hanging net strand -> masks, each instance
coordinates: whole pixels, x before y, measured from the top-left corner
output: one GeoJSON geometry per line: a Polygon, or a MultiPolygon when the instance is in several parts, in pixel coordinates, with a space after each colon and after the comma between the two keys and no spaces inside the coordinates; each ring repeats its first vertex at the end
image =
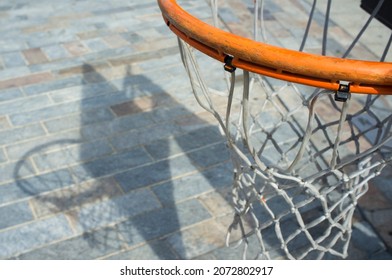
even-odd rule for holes
{"type": "MultiPolygon", "coordinates": [[[[297,65],[290,68],[293,72],[282,70],[292,66],[258,65],[260,60],[247,51],[243,53],[221,41],[232,36],[215,29],[207,29],[219,33],[218,39],[211,35],[201,34],[206,27],[177,6],[175,0],[159,0],[165,21],[178,36],[181,56],[197,102],[215,117],[226,139],[233,165],[234,177],[232,191],[232,202],[235,213],[226,238],[227,245],[242,250],[242,257],[261,259],[279,258],[298,259],[319,259],[329,256],[346,257],[351,236],[353,215],[358,203],[358,199],[366,193],[369,181],[380,174],[384,167],[392,162],[392,100],[388,95],[392,94],[392,63],[385,62],[392,39],[391,35],[378,62],[326,57],[333,2],[329,0],[326,4],[320,57],[304,53],[318,5],[316,0],[306,6],[309,14],[299,51],[294,53],[299,59],[299,63],[319,63],[320,70],[306,68],[312,73],[305,75],[295,73],[297,65]],[[377,68],[373,81],[365,80],[365,72],[353,71],[357,65],[377,68]],[[332,61],[338,63],[345,74],[336,79],[336,74],[325,65],[332,61]],[[215,45],[214,39],[221,40],[219,49],[215,45]],[[348,74],[350,69],[359,76],[348,74]],[[191,30],[198,30],[197,34],[191,30]]],[[[261,0],[255,0],[253,8],[254,21],[252,25],[255,39],[264,41],[269,38],[263,16],[266,4],[261,0]]],[[[292,51],[259,43],[251,44],[288,64],[292,62],[286,56],[294,55],[292,51]]],[[[360,40],[381,7],[383,0],[378,5],[343,56],[348,57],[360,40]]],[[[211,0],[210,5],[214,24],[219,25],[219,1],[211,0]]],[[[238,46],[249,40],[237,36],[238,46]]]]}

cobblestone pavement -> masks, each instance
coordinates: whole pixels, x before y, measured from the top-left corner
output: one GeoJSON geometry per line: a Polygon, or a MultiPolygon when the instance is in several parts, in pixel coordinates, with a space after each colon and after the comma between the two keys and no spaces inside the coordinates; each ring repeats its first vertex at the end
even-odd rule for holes
{"type": "MultiPolygon", "coordinates": [[[[72,0],[42,1],[15,0],[0,2],[0,259],[214,259],[241,258],[241,251],[225,248],[225,233],[233,212],[228,197],[232,177],[229,157],[224,141],[212,117],[196,104],[178,52],[177,40],[164,23],[155,0],[133,1],[72,0]]],[[[372,181],[369,193],[362,201],[355,221],[349,259],[391,259],[392,237],[392,169],[386,169],[382,176],[372,181]]],[[[270,39],[282,45],[294,47],[297,28],[290,27],[291,32],[276,26],[284,26],[284,22],[278,20],[278,15],[285,10],[296,12],[297,0],[287,1],[267,1],[268,24],[271,28],[270,39]]],[[[204,18],[209,14],[207,1],[185,1],[187,9],[204,18]]],[[[222,17],[227,27],[241,32],[238,22],[240,18],[227,8],[222,17]]],[[[337,32],[350,33],[351,17],[331,26],[337,32]]],[[[384,36],[366,39],[377,49],[384,36]]],[[[358,16],[353,18],[363,21],[365,13],[358,8],[358,16]]],[[[335,40],[337,52],[345,40],[335,40]]]]}

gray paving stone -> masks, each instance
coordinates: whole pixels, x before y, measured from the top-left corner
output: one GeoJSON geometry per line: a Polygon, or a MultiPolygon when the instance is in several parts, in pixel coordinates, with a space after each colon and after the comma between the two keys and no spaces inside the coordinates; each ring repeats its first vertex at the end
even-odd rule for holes
{"type": "Polygon", "coordinates": [[[181,232],[175,233],[168,237],[167,241],[175,251],[179,255],[181,259],[191,259],[196,257],[202,255],[219,248],[223,247],[225,240],[225,230],[218,224],[213,221],[209,221],[204,223],[203,223],[185,230],[181,232]]]}
{"type": "Polygon", "coordinates": [[[84,57],[73,57],[63,60],[59,60],[47,62],[46,63],[36,64],[29,66],[30,71],[34,73],[38,72],[51,71],[58,72],[64,69],[67,69],[72,67],[76,67],[81,65],[85,62],[84,57]]]}
{"type": "Polygon", "coordinates": [[[92,38],[94,39],[84,40],[84,42],[88,47],[90,49],[93,51],[102,51],[107,49],[110,47],[100,38],[92,38]]]}
{"type": "Polygon", "coordinates": [[[121,47],[113,49],[108,49],[88,54],[84,55],[83,58],[86,61],[102,61],[103,58],[112,58],[121,57],[133,54],[135,53],[134,49],[130,46],[124,46],[126,47],[121,47]]]}
{"type": "Polygon", "coordinates": [[[359,249],[365,252],[367,255],[369,257],[380,251],[385,251],[385,246],[383,243],[367,222],[361,222],[353,225],[352,240],[354,246],[359,249]]]}
{"type": "Polygon", "coordinates": [[[371,258],[373,260],[392,260],[392,254],[390,252],[384,251],[379,253],[374,254],[371,258]]]}
{"type": "Polygon", "coordinates": [[[39,110],[46,107],[51,105],[52,103],[48,96],[47,96],[41,95],[43,96],[38,96],[34,97],[26,98],[21,99],[21,98],[0,104],[0,112],[2,112],[2,114],[13,114],[17,111],[20,115],[21,114],[35,110],[39,110]]]}
{"type": "Polygon", "coordinates": [[[227,147],[225,143],[220,143],[189,153],[189,157],[192,161],[195,164],[200,167],[204,168],[227,161],[230,159],[230,155],[227,147]]]}
{"type": "Polygon", "coordinates": [[[140,145],[147,144],[155,140],[162,139],[175,135],[180,133],[180,129],[175,125],[171,123],[165,123],[161,124],[158,124],[140,129],[131,131],[116,135],[110,138],[110,140],[114,148],[118,151],[127,150],[136,146],[140,145]]]}
{"type": "Polygon", "coordinates": [[[169,144],[165,144],[166,140],[159,140],[146,145],[145,146],[147,150],[153,157],[157,159],[161,159],[181,152],[185,152],[218,142],[222,141],[223,138],[216,127],[210,126],[203,128],[192,131],[188,133],[177,136],[170,140],[169,144]],[[170,155],[168,152],[169,149],[163,149],[161,148],[166,145],[170,146],[170,155]]]}
{"type": "Polygon", "coordinates": [[[11,144],[5,147],[6,152],[10,160],[15,161],[19,160],[23,160],[34,154],[38,151],[50,151],[62,148],[66,145],[72,145],[80,142],[81,139],[79,130],[71,130],[64,133],[51,134],[45,137],[41,137],[24,142],[20,142],[15,144],[11,144]]]}
{"type": "Polygon", "coordinates": [[[45,127],[47,128],[49,132],[53,133],[63,131],[93,124],[97,123],[108,122],[112,121],[114,117],[112,113],[106,108],[99,108],[95,110],[86,111],[82,111],[81,114],[77,114],[60,117],[56,119],[49,120],[44,122],[45,127]]]}
{"type": "Polygon", "coordinates": [[[0,43],[2,47],[2,51],[6,52],[9,51],[9,52],[16,51],[20,51],[25,49],[26,48],[26,44],[24,41],[20,40],[11,39],[7,38],[9,39],[2,39],[0,42],[0,43]]]}
{"type": "Polygon", "coordinates": [[[66,219],[62,214],[51,218],[24,225],[15,229],[0,232],[0,258],[5,259],[21,253],[54,241],[59,240],[72,235],[72,232],[66,219]]]}
{"type": "Polygon", "coordinates": [[[163,241],[159,240],[157,241],[153,241],[141,246],[131,250],[125,251],[119,253],[109,257],[108,260],[163,260],[161,259],[168,260],[174,260],[179,258],[172,252],[170,247],[163,241]]]}
{"type": "Polygon", "coordinates": [[[122,248],[122,243],[121,238],[117,232],[111,228],[105,228],[100,230],[91,232],[87,232],[79,236],[47,246],[32,251],[15,257],[15,259],[24,260],[90,260],[95,259],[119,250],[122,248]]]}
{"type": "Polygon", "coordinates": [[[103,158],[91,161],[71,168],[79,180],[83,181],[92,178],[97,178],[114,174],[151,162],[150,158],[144,150],[140,148],[137,148],[130,151],[118,154],[114,154],[103,158]]]}
{"type": "Polygon", "coordinates": [[[6,101],[23,97],[23,95],[21,91],[17,88],[12,88],[10,89],[0,90],[0,102],[6,101]]]}
{"type": "Polygon", "coordinates": [[[136,190],[120,197],[116,197],[112,199],[81,208],[81,209],[74,214],[76,226],[79,232],[82,232],[120,222],[128,218],[156,209],[160,208],[159,202],[149,190],[136,190]]]}
{"type": "Polygon", "coordinates": [[[33,214],[27,202],[18,202],[20,203],[11,204],[6,206],[0,207],[0,230],[13,226],[27,222],[33,220],[33,214]]]}
{"type": "Polygon", "coordinates": [[[35,95],[47,92],[52,91],[58,90],[81,85],[85,83],[82,76],[73,76],[75,77],[71,77],[53,81],[44,83],[34,84],[36,85],[27,86],[23,88],[24,92],[28,95],[35,95]]]}
{"type": "Polygon", "coordinates": [[[59,170],[53,172],[33,177],[26,179],[17,180],[16,182],[6,184],[1,186],[0,191],[0,205],[6,203],[12,202],[12,201],[30,197],[49,191],[54,190],[68,186],[72,185],[74,182],[72,176],[68,170],[59,170]]]}
{"type": "Polygon", "coordinates": [[[35,171],[30,161],[28,160],[21,160],[17,161],[14,161],[5,163],[0,165],[0,184],[2,184],[10,182],[16,180],[20,178],[28,177],[35,174],[35,171]]]}
{"type": "Polygon", "coordinates": [[[26,64],[26,62],[20,52],[13,52],[9,53],[6,53],[2,55],[2,59],[5,66],[10,68],[12,67],[16,67],[25,66],[26,64]]]}
{"type": "Polygon", "coordinates": [[[62,46],[58,44],[54,44],[56,45],[47,46],[43,47],[42,50],[49,59],[50,60],[57,60],[66,58],[70,57],[70,55],[63,46],[62,46]]]}
{"type": "Polygon", "coordinates": [[[135,129],[138,129],[150,126],[154,124],[148,113],[141,113],[132,115],[121,117],[116,118],[111,121],[107,122],[102,122],[95,124],[89,125],[85,127],[81,128],[81,133],[85,139],[95,139],[103,137],[111,137],[114,135],[123,133],[123,132],[135,129]]]}
{"type": "Polygon", "coordinates": [[[150,165],[137,168],[131,170],[117,175],[116,179],[124,190],[127,192],[136,189],[159,183],[160,182],[165,181],[190,172],[196,171],[196,169],[189,160],[186,156],[180,156],[175,158],[174,158],[150,164],[150,165]]]}
{"type": "Polygon", "coordinates": [[[6,162],[7,160],[7,158],[5,154],[3,149],[0,149],[0,164],[6,162]]]}
{"type": "Polygon", "coordinates": [[[102,201],[104,201],[123,194],[114,179],[109,177],[104,179],[90,180],[86,182],[62,189],[60,189],[43,194],[30,199],[29,202],[32,208],[36,217],[40,218],[64,212],[102,201]]]}
{"type": "Polygon", "coordinates": [[[181,228],[186,227],[210,218],[210,214],[206,210],[197,200],[190,200],[172,207],[165,207],[136,217],[119,224],[118,228],[123,234],[128,245],[136,245],[143,242],[145,240],[151,240],[180,230],[181,228]]]}
{"type": "Polygon", "coordinates": [[[35,32],[33,36],[28,37],[26,41],[27,45],[31,48],[35,48],[54,45],[55,44],[69,42],[73,41],[77,39],[75,35],[70,30],[64,29],[53,29],[52,32],[35,32]]]}
{"type": "Polygon", "coordinates": [[[79,112],[81,110],[91,110],[96,108],[109,106],[121,103],[127,100],[127,97],[118,92],[113,94],[87,98],[82,103],[78,100],[48,107],[43,110],[37,110],[24,113],[15,113],[10,116],[11,122],[17,125],[24,125],[29,123],[47,120],[53,118],[59,117],[65,115],[79,112]]]}
{"type": "Polygon", "coordinates": [[[126,40],[132,44],[134,44],[138,43],[143,42],[144,38],[136,33],[132,32],[127,32],[129,33],[122,33],[121,36],[126,40]]]}
{"type": "Polygon", "coordinates": [[[34,157],[34,161],[38,170],[43,171],[52,170],[74,165],[89,161],[105,156],[109,155],[113,153],[112,149],[108,142],[104,140],[97,140],[97,141],[78,144],[70,147],[67,147],[61,150],[48,153],[40,153],[37,150],[37,155],[33,155],[34,157]]]}
{"type": "Polygon", "coordinates": [[[216,190],[220,190],[231,185],[232,170],[223,164],[204,171],[187,176],[158,185],[152,188],[162,204],[167,205],[177,203],[196,196],[216,190]],[[226,180],[222,178],[228,178],[226,180]]]}
{"type": "Polygon", "coordinates": [[[50,95],[54,102],[61,103],[75,100],[79,100],[82,102],[86,99],[103,95],[110,95],[111,92],[115,92],[116,90],[110,83],[106,82],[99,83],[87,84],[73,87],[65,88],[50,92],[50,95]]]}
{"type": "Polygon", "coordinates": [[[34,124],[28,126],[9,129],[8,130],[0,131],[0,145],[5,145],[9,143],[15,143],[21,141],[25,141],[32,138],[36,138],[37,137],[46,135],[46,133],[42,126],[38,124],[34,124]]]}

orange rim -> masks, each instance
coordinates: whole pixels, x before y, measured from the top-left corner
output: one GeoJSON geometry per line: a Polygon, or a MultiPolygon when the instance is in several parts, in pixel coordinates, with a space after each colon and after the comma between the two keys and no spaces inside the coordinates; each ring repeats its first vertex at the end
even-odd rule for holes
{"type": "Polygon", "coordinates": [[[287,81],[337,91],[341,81],[350,81],[350,91],[354,93],[392,95],[392,63],[386,62],[378,62],[339,58],[310,54],[278,47],[255,41],[218,29],[205,23],[186,12],[177,4],[176,0],[157,0],[166,23],[175,34],[190,45],[211,57],[223,63],[228,55],[233,57],[231,64],[236,67],[252,72],[287,81]]]}

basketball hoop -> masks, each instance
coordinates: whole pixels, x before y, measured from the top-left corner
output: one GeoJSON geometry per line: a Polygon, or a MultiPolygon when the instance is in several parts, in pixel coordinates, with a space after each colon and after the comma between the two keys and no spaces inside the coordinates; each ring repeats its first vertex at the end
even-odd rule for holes
{"type": "MultiPolygon", "coordinates": [[[[367,192],[368,181],[377,176],[392,159],[392,116],[391,112],[392,100],[387,96],[392,94],[392,63],[384,62],[392,40],[391,36],[379,61],[369,61],[347,58],[350,52],[380,9],[385,0],[380,0],[370,16],[369,20],[341,58],[325,55],[331,0],[327,6],[321,55],[304,52],[317,1],[313,1],[299,51],[293,50],[256,41],[260,36],[264,39],[263,0],[254,0],[253,12],[254,40],[233,34],[208,24],[191,15],[179,6],[175,0],[158,0],[165,22],[178,37],[181,55],[196,98],[200,105],[215,116],[226,138],[234,167],[234,180],[232,194],[235,213],[234,219],[228,231],[227,244],[232,244],[232,231],[238,230],[242,237],[237,243],[244,246],[244,257],[263,258],[272,258],[283,255],[290,259],[321,258],[328,254],[346,258],[351,234],[352,217],[359,198],[367,192]],[[256,237],[261,248],[256,256],[248,256],[248,239],[256,237]],[[214,65],[222,66],[230,74],[217,77],[214,65]],[[226,81],[228,86],[226,91],[219,83],[226,81]],[[239,68],[244,72],[240,78],[237,74],[239,68]]],[[[217,26],[219,6],[217,0],[211,0],[212,19],[217,26]]]]}

